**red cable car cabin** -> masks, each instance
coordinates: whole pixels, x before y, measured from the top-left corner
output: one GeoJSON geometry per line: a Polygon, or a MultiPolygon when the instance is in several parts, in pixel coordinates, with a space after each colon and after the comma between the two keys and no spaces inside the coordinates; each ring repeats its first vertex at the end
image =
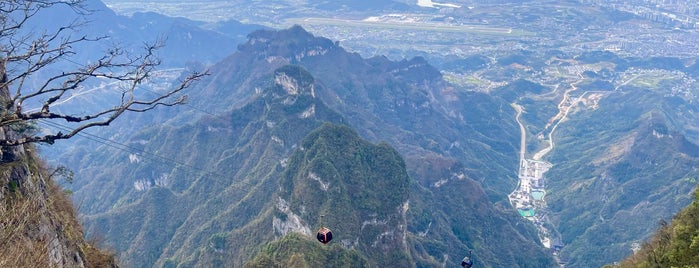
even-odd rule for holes
{"type": "Polygon", "coordinates": [[[330,229],[323,227],[322,227],[318,230],[317,237],[318,241],[324,244],[326,244],[332,240],[332,233],[330,229]]]}

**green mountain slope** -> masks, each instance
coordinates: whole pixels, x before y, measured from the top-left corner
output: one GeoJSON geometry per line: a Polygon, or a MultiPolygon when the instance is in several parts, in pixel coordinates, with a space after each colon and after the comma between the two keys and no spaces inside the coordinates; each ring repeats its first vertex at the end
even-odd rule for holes
{"type": "Polygon", "coordinates": [[[699,262],[699,189],[694,191],[694,198],[691,203],[676,215],[669,224],[663,220],[660,224],[660,228],[657,231],[647,242],[643,243],[642,247],[631,256],[627,258],[617,265],[605,267],[695,267],[699,262]]]}
{"type": "Polygon", "coordinates": [[[244,265],[244,267],[347,267],[366,267],[370,264],[355,250],[348,250],[336,244],[331,246],[325,246],[305,236],[295,233],[289,233],[280,239],[267,244],[252,260],[244,265]]]}
{"type": "Polygon", "coordinates": [[[409,255],[406,239],[406,216],[409,188],[409,180],[403,161],[396,151],[385,144],[373,145],[360,139],[354,131],[347,127],[325,124],[305,138],[290,159],[280,183],[278,214],[274,219],[275,231],[298,218],[314,227],[319,225],[318,220],[324,215],[323,224],[334,230],[333,242],[360,252],[369,260],[370,266],[391,266],[410,267],[413,263],[409,255]]]}

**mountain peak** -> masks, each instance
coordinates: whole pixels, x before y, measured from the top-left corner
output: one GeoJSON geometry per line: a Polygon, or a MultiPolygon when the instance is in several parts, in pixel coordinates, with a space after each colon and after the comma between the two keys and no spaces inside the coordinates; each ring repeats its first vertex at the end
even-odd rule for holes
{"type": "Polygon", "coordinates": [[[267,60],[270,61],[277,57],[281,57],[292,63],[297,63],[306,57],[324,55],[329,51],[337,48],[337,44],[327,38],[317,37],[303,29],[301,26],[295,25],[288,29],[280,30],[258,30],[248,35],[248,42],[239,45],[238,50],[243,53],[254,52],[264,52],[263,54],[267,55],[267,60]]]}

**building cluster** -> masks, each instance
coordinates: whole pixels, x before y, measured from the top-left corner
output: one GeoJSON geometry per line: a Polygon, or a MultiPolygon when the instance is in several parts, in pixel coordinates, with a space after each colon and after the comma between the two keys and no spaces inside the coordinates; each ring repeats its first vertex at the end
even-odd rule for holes
{"type": "Polygon", "coordinates": [[[511,204],[518,210],[521,215],[534,221],[537,210],[545,206],[544,198],[545,192],[545,186],[544,173],[551,168],[551,164],[545,161],[541,161],[528,159],[523,159],[520,164],[518,175],[519,179],[519,187],[509,196],[511,204]]]}

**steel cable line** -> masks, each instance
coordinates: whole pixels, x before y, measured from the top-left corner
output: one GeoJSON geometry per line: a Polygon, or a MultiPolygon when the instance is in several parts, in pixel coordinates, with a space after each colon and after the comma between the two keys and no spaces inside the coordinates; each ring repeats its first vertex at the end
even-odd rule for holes
{"type": "MultiPolygon", "coordinates": [[[[224,177],[224,176],[215,172],[200,168],[194,166],[177,160],[144,150],[127,145],[116,141],[85,132],[80,132],[76,135],[87,139],[110,147],[116,149],[146,157],[146,158],[168,164],[174,165],[175,167],[180,166],[190,170],[190,171],[198,173],[203,173],[207,175],[213,175],[219,177],[224,177]]],[[[60,130],[71,131],[70,127],[54,122],[46,120],[40,120],[39,122],[51,127],[56,128],[60,130]]]]}
{"type": "MultiPolygon", "coordinates": [[[[80,136],[89,140],[120,150],[127,152],[139,154],[149,159],[163,163],[174,165],[176,169],[178,166],[186,172],[197,174],[202,174],[205,176],[213,176],[221,178],[226,178],[222,174],[193,166],[171,158],[160,155],[137,148],[115,141],[92,134],[84,132],[80,132],[75,136],[80,136]]],[[[241,190],[245,188],[252,187],[261,181],[252,180],[246,176],[243,180],[237,181],[235,185],[231,185],[232,189],[241,190]]],[[[49,126],[68,131],[72,129],[70,127],[54,122],[41,120],[39,122],[49,126]]]]}

